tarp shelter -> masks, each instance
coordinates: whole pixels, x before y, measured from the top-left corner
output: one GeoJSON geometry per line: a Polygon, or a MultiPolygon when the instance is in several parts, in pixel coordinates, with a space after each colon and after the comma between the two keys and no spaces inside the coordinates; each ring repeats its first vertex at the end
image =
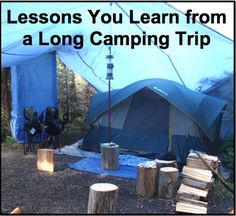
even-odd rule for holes
{"type": "MultiPolygon", "coordinates": [[[[209,153],[213,152],[217,148],[213,143],[217,135],[221,120],[221,113],[225,106],[225,102],[221,100],[193,91],[173,81],[162,79],[149,79],[134,83],[122,89],[112,91],[112,106],[111,112],[112,142],[119,144],[120,149],[133,151],[137,153],[153,153],[164,154],[171,150],[176,157],[184,160],[191,149],[203,151],[209,153]]],[[[84,137],[82,148],[89,150],[100,150],[100,144],[108,141],[108,108],[107,103],[108,93],[95,94],[91,99],[86,123],[91,126],[89,133],[84,137]]]]}
{"type": "Polygon", "coordinates": [[[24,107],[33,107],[35,112],[37,110],[38,115],[44,111],[47,106],[57,106],[57,98],[56,61],[55,53],[54,52],[50,53],[47,53],[41,56],[17,65],[11,67],[11,91],[12,105],[11,120],[10,124],[13,137],[19,142],[25,142],[24,122],[24,118],[23,113],[24,107]]]}
{"type": "MultiPolygon", "coordinates": [[[[132,50],[129,44],[117,45],[113,45],[112,49],[114,68],[114,79],[112,83],[112,89],[119,89],[137,81],[150,78],[166,78],[180,83],[184,82],[187,87],[193,89],[197,87],[197,82],[203,77],[220,76],[225,70],[233,72],[233,41],[209,28],[199,23],[191,24],[187,24],[185,14],[179,11],[165,3],[155,2],[140,3],[114,2],[111,7],[109,2],[100,3],[54,2],[48,3],[44,2],[40,3],[33,2],[29,3],[23,2],[2,2],[1,7],[1,67],[20,67],[23,74],[24,65],[29,64],[37,58],[41,58],[37,64],[42,70],[45,75],[38,77],[33,69],[30,70],[32,76],[22,76],[16,71],[16,80],[22,83],[21,88],[22,94],[30,93],[31,100],[35,100],[34,106],[38,112],[42,109],[40,104],[42,101],[38,100],[38,93],[52,103],[47,105],[53,105],[56,100],[56,93],[41,90],[37,83],[54,73],[54,71],[46,70],[43,66],[49,63],[47,58],[40,57],[46,54],[55,52],[64,63],[71,69],[79,74],[100,92],[107,91],[106,68],[106,56],[108,53],[108,45],[102,44],[98,46],[92,45],[90,39],[92,32],[97,31],[101,32],[102,36],[97,36],[95,40],[104,40],[104,35],[128,35],[129,39],[133,35],[139,35],[144,38],[144,31],[146,35],[169,35],[169,45],[168,49],[162,49],[158,46],[153,45],[137,46],[132,50]],[[132,9],[135,19],[139,20],[142,13],[147,13],[151,15],[154,13],[165,14],[177,13],[179,18],[179,23],[171,23],[167,22],[158,24],[148,23],[130,24],[130,12],[132,9]],[[49,42],[54,35],[61,37],[64,35],[79,36],[83,36],[83,47],[79,49],[68,43],[56,45],[39,45],[39,32],[42,32],[44,42],[49,42]],[[203,49],[196,45],[187,45],[186,40],[180,47],[179,40],[175,33],[177,31],[183,31],[190,35],[208,35],[211,39],[210,44],[203,49]],[[68,21],[55,23],[50,22],[50,16],[54,21],[59,19],[55,14],[56,12],[61,17],[63,13],[73,14],[80,13],[82,16],[82,23],[69,23],[68,21]],[[105,24],[101,22],[101,15],[105,13],[112,13],[117,14],[121,14],[123,19],[122,24],[105,24]],[[96,23],[94,24],[88,10],[94,11],[100,10],[96,23]],[[32,35],[32,45],[23,45],[23,39],[25,35],[32,35]],[[34,22],[39,19],[41,13],[48,17],[48,22],[34,22]],[[18,21],[19,15],[23,13],[29,18],[22,23],[18,21]],[[37,19],[30,19],[32,12],[37,19]],[[9,23],[9,17],[15,23],[9,23]],[[24,86],[28,86],[25,90],[24,86]]],[[[22,124],[14,121],[21,118],[19,111],[12,110],[12,124],[22,124]]],[[[22,97],[20,109],[29,104],[25,99],[27,97],[22,97]]],[[[53,78],[50,82],[54,89],[55,85],[55,81],[53,78]]],[[[48,67],[55,67],[53,60],[48,67]]],[[[16,95],[15,91],[20,88],[16,87],[13,91],[13,96],[16,95]]],[[[15,130],[12,134],[17,134],[15,130]]],[[[14,137],[18,140],[20,137],[14,137]]]]}

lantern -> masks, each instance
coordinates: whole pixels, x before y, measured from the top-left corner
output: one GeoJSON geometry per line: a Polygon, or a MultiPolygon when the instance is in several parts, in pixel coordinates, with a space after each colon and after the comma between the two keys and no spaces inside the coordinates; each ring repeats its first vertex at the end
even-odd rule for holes
{"type": "Polygon", "coordinates": [[[115,79],[113,77],[113,70],[114,66],[112,62],[110,61],[113,59],[113,55],[110,54],[106,56],[107,62],[107,75],[106,79],[109,80],[115,79]]]}

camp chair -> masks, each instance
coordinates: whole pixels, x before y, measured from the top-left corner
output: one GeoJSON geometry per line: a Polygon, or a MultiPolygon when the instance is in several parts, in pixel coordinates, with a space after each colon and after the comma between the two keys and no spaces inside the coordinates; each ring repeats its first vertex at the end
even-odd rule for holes
{"type": "Polygon", "coordinates": [[[44,148],[52,148],[54,149],[59,148],[59,152],[60,150],[59,137],[59,135],[64,129],[65,124],[69,123],[68,122],[68,114],[66,113],[63,114],[63,120],[60,120],[59,117],[59,113],[58,108],[50,106],[46,108],[45,119],[45,123],[44,121],[45,126],[45,130],[47,134],[46,138],[43,145],[44,148]]]}
{"type": "Polygon", "coordinates": [[[34,111],[33,107],[25,107],[23,111],[24,115],[24,126],[25,142],[23,146],[23,151],[25,155],[28,152],[35,152],[35,149],[33,143],[33,139],[38,136],[39,136],[41,142],[42,124],[43,117],[43,113],[42,112],[38,119],[38,115],[36,111],[34,111]]]}

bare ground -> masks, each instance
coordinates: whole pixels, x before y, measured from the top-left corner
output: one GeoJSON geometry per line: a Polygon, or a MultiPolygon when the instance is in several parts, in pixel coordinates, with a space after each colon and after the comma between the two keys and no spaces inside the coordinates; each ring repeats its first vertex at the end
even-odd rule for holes
{"type": "MultiPolygon", "coordinates": [[[[175,214],[175,203],[174,199],[170,200],[159,199],[156,197],[150,199],[138,197],[135,191],[135,181],[122,178],[103,176],[91,173],[74,170],[68,168],[68,163],[72,163],[81,159],[81,158],[64,155],[55,155],[55,173],[39,172],[36,169],[36,155],[32,153],[28,155],[23,154],[21,144],[11,144],[1,143],[1,213],[8,214],[16,207],[20,207],[23,213],[30,214],[86,214],[87,208],[89,189],[90,185],[100,182],[106,182],[115,184],[119,187],[118,200],[118,213],[123,214],[175,214]]],[[[213,214],[226,214],[230,209],[234,207],[234,196],[222,188],[218,183],[210,193],[208,200],[208,213],[213,214]]]]}

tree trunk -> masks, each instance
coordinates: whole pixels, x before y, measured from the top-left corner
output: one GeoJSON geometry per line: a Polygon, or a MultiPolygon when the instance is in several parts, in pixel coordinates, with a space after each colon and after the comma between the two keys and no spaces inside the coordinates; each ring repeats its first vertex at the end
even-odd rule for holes
{"type": "Polygon", "coordinates": [[[54,171],[54,153],[52,149],[38,149],[37,152],[37,169],[41,171],[55,172],[54,171]]]}
{"type": "Polygon", "coordinates": [[[91,186],[90,187],[89,196],[87,213],[90,214],[109,214],[116,213],[117,201],[118,192],[118,188],[116,185],[107,183],[98,183],[91,186]]]}
{"type": "Polygon", "coordinates": [[[164,198],[168,199],[173,197],[175,195],[176,191],[176,186],[178,174],[178,169],[173,167],[164,167],[160,169],[159,177],[158,194],[160,198],[164,198]]]}
{"type": "Polygon", "coordinates": [[[1,111],[1,118],[2,122],[1,124],[7,132],[9,134],[11,133],[10,126],[10,122],[11,104],[11,99],[10,80],[10,69],[8,68],[3,68],[5,69],[1,69],[1,106],[2,104],[1,111]]]}
{"type": "Polygon", "coordinates": [[[103,143],[105,144],[101,144],[101,161],[102,169],[107,170],[115,170],[119,168],[119,146],[113,143],[109,144],[110,143],[103,143]]]}
{"type": "Polygon", "coordinates": [[[138,164],[137,169],[136,188],[138,195],[145,197],[151,197],[155,195],[156,191],[156,187],[157,183],[156,184],[157,178],[156,164],[155,162],[149,163],[151,162],[145,162],[147,163],[142,163],[138,164]]]}

